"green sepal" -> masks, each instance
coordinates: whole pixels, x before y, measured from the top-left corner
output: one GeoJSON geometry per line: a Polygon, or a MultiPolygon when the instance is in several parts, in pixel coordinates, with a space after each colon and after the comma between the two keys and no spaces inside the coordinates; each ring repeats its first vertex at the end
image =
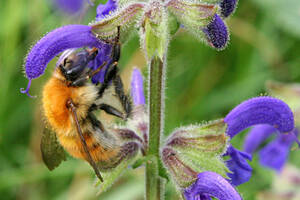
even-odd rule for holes
{"type": "Polygon", "coordinates": [[[159,172],[159,176],[162,178],[166,179],[168,183],[169,179],[169,178],[167,170],[164,166],[160,158],[158,164],[159,172]]]}
{"type": "Polygon", "coordinates": [[[40,147],[43,161],[49,170],[53,171],[52,170],[59,166],[62,161],[66,161],[66,154],[63,148],[58,141],[56,135],[56,133],[46,128],[45,128],[42,136],[41,141],[40,147]]]}
{"type": "Polygon", "coordinates": [[[179,155],[180,158],[194,170],[198,172],[211,171],[215,172],[219,174],[225,178],[229,178],[227,175],[228,172],[230,172],[220,155],[221,154],[215,155],[211,155],[196,151],[197,150],[193,150],[189,151],[182,151],[179,155]]]}
{"type": "Polygon", "coordinates": [[[217,173],[226,178],[228,178],[227,174],[229,171],[222,157],[222,156],[226,151],[228,145],[229,137],[225,135],[226,125],[223,120],[217,120],[204,125],[196,126],[182,127],[174,131],[168,139],[165,148],[170,152],[172,152],[173,158],[172,158],[166,154],[163,158],[166,165],[172,177],[180,187],[187,187],[195,180],[195,173],[197,174],[206,171],[212,171],[217,173]]]}
{"type": "Polygon", "coordinates": [[[92,31],[95,36],[100,39],[104,40],[114,38],[117,36],[118,31],[118,27],[120,27],[121,36],[121,40],[124,42],[128,37],[135,29],[134,27],[140,16],[145,5],[144,3],[140,2],[138,3],[130,3],[120,8],[119,8],[114,12],[113,12],[102,20],[94,23],[91,23],[90,26],[92,27],[92,31]]]}
{"type": "Polygon", "coordinates": [[[180,28],[180,24],[177,20],[175,16],[171,13],[169,13],[168,23],[169,31],[171,36],[175,34],[178,30],[180,28]]]}
{"type": "Polygon", "coordinates": [[[217,13],[218,9],[219,8],[217,4],[219,1],[212,0],[210,1],[196,1],[176,0],[171,0],[167,3],[167,7],[170,12],[175,16],[179,23],[183,25],[186,30],[187,30],[199,39],[203,39],[204,35],[202,29],[208,25],[211,21],[216,13],[217,13]]]}

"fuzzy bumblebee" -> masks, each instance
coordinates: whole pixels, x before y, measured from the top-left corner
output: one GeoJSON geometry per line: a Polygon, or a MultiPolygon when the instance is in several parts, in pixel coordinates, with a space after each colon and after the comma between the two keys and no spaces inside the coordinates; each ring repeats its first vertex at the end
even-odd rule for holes
{"type": "Polygon", "coordinates": [[[104,170],[116,167],[121,161],[138,148],[134,143],[126,143],[122,142],[121,135],[110,133],[96,116],[93,112],[100,109],[110,114],[126,120],[129,116],[131,112],[131,102],[129,97],[124,93],[122,81],[119,75],[117,66],[120,55],[120,46],[116,37],[116,42],[112,49],[112,62],[106,71],[104,81],[100,86],[90,83],[90,78],[101,70],[106,63],[103,63],[97,70],[93,70],[87,67],[88,63],[97,57],[98,48],[86,49],[77,52],[75,51],[62,60],[58,67],[54,71],[53,75],[44,87],[42,102],[45,116],[50,127],[56,134],[50,137],[51,132],[47,131],[42,139],[41,147],[43,159],[49,169],[54,169],[65,157],[58,145],[60,145],[71,155],[76,158],[83,159],[90,163],[99,179],[102,180],[99,170],[104,170]],[[117,101],[118,106],[112,105],[115,98],[117,101]],[[55,152],[58,159],[52,159],[55,152]],[[55,138],[59,139],[56,142],[55,138]]]}

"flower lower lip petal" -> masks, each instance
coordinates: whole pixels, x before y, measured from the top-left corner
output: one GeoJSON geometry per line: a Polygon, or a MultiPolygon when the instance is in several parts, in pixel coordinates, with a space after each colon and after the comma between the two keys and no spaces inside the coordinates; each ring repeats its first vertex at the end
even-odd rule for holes
{"type": "Polygon", "coordinates": [[[262,165],[273,169],[279,172],[280,172],[286,162],[287,161],[291,145],[295,142],[296,138],[295,140],[294,132],[292,132],[288,134],[282,134],[278,135],[278,137],[266,146],[259,152],[260,162],[262,165]]]}
{"type": "Polygon", "coordinates": [[[272,126],[264,124],[260,125],[257,125],[252,128],[247,134],[244,145],[244,151],[250,154],[253,154],[260,144],[265,141],[268,137],[277,132],[277,129],[272,126]]]}

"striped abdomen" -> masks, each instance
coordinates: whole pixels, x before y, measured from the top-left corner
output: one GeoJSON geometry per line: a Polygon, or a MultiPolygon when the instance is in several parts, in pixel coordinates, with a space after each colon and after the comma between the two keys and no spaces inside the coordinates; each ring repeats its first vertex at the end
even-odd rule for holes
{"type": "MultiPolygon", "coordinates": [[[[92,133],[86,132],[83,134],[90,154],[95,162],[99,164],[100,168],[106,169],[115,167],[119,162],[121,158],[120,146],[109,147],[111,148],[105,147],[99,142],[97,140],[92,133]]],[[[87,156],[85,152],[79,136],[74,136],[58,135],[58,138],[61,144],[69,154],[76,158],[83,159],[88,161],[87,156]]]]}

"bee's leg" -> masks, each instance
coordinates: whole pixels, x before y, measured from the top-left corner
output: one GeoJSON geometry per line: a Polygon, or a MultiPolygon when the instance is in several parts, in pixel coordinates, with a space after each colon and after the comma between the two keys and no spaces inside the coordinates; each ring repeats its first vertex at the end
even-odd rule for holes
{"type": "Polygon", "coordinates": [[[120,100],[121,104],[123,108],[126,113],[126,117],[127,119],[130,115],[132,110],[132,103],[130,99],[124,92],[123,84],[121,79],[119,75],[117,75],[113,81],[113,82],[115,86],[115,91],[118,96],[118,97],[120,100]]]}
{"type": "Polygon", "coordinates": [[[104,92],[108,87],[113,79],[115,78],[117,73],[118,73],[117,63],[114,63],[110,65],[107,70],[105,75],[104,80],[100,87],[99,92],[98,91],[99,98],[102,97],[102,96],[104,92]]]}
{"type": "Polygon", "coordinates": [[[103,181],[103,179],[95,162],[91,156],[88,148],[80,126],[77,115],[76,108],[72,100],[70,98],[67,102],[67,106],[70,110],[72,114],[72,116],[75,122],[76,126],[77,132],[81,141],[83,148],[87,156],[88,161],[93,168],[97,176],[100,180],[102,183],[103,181]]]}
{"type": "Polygon", "coordinates": [[[106,112],[107,113],[123,119],[125,120],[126,119],[126,115],[115,108],[109,105],[105,104],[101,104],[99,105],[99,109],[100,109],[106,112]]]}
{"type": "Polygon", "coordinates": [[[117,37],[116,37],[112,46],[112,53],[111,55],[112,63],[108,68],[104,78],[104,81],[101,86],[99,92],[99,97],[101,97],[109,85],[111,81],[115,78],[118,72],[118,68],[117,67],[120,56],[121,46],[119,41],[120,35],[120,26],[118,26],[118,32],[117,37]]]}

